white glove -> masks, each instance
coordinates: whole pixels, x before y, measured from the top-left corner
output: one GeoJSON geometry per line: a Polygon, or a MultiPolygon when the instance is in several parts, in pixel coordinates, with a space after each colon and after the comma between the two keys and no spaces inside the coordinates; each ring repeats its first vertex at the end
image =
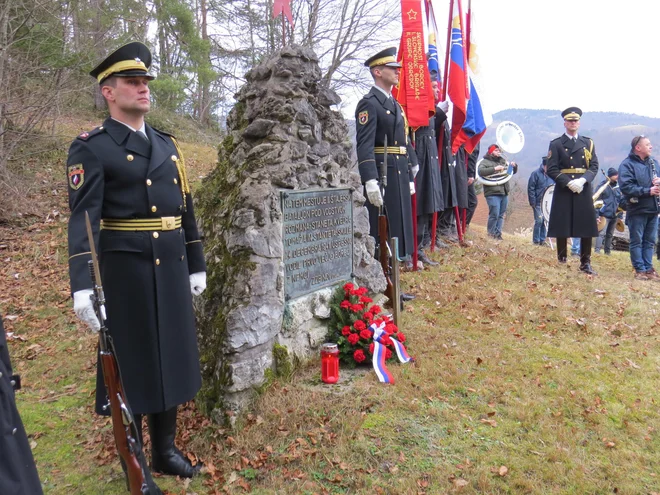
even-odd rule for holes
{"type": "Polygon", "coordinates": [[[410,182],[410,192],[411,196],[415,194],[415,184],[414,182],[410,182]]]}
{"type": "Polygon", "coordinates": [[[191,287],[191,291],[193,295],[197,296],[201,294],[206,288],[206,272],[199,272],[190,274],[189,278],[191,287]]]}
{"type": "Polygon", "coordinates": [[[446,115],[449,109],[449,102],[447,101],[443,101],[438,104],[438,106],[446,115]]]}
{"type": "Polygon", "coordinates": [[[586,184],[586,179],[582,178],[577,178],[579,179],[574,179],[569,182],[567,186],[571,191],[577,194],[581,193],[585,184],[586,184]]]}
{"type": "Polygon", "coordinates": [[[365,189],[367,197],[371,203],[374,207],[379,207],[383,205],[383,198],[381,194],[380,188],[376,179],[369,179],[365,184],[365,189]]]}
{"type": "Polygon", "coordinates": [[[413,174],[414,179],[415,178],[419,171],[419,165],[416,165],[412,167],[411,170],[413,174]]]}
{"type": "Polygon", "coordinates": [[[94,293],[92,289],[85,289],[83,290],[77,291],[73,294],[74,302],[73,308],[76,315],[83,322],[94,332],[98,332],[100,328],[100,324],[94,310],[90,296],[94,293]]]}

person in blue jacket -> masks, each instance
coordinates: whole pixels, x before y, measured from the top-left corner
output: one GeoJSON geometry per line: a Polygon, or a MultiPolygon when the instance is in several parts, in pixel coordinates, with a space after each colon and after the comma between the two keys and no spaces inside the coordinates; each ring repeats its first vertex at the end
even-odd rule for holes
{"type": "Polygon", "coordinates": [[[541,164],[538,169],[534,170],[530,176],[527,189],[529,203],[532,208],[534,215],[533,242],[536,245],[544,245],[546,238],[546,227],[542,212],[541,204],[545,190],[555,182],[547,175],[547,156],[543,156],[541,164]]]}
{"type": "Polygon", "coordinates": [[[598,216],[607,219],[604,227],[600,232],[595,244],[595,252],[599,254],[604,244],[604,254],[611,255],[611,250],[614,230],[617,220],[617,212],[622,196],[618,183],[618,171],[611,166],[608,171],[608,178],[600,184],[596,190],[600,190],[607,182],[607,186],[598,199],[603,200],[603,205],[598,211],[598,216]]]}

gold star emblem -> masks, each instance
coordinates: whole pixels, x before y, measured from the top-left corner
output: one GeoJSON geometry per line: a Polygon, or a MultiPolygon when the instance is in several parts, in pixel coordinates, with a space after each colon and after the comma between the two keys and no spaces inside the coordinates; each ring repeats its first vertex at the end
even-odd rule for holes
{"type": "Polygon", "coordinates": [[[417,12],[413,9],[411,9],[407,14],[409,18],[409,20],[416,20],[417,12]]]}

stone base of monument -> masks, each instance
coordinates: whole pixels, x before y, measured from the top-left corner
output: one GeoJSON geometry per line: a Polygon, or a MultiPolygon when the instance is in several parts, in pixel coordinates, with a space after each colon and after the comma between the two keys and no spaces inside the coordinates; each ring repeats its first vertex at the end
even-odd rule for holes
{"type": "Polygon", "coordinates": [[[246,83],[236,95],[237,103],[227,118],[228,134],[219,149],[218,167],[209,174],[196,194],[196,207],[207,259],[208,286],[197,312],[201,360],[203,368],[203,388],[196,400],[199,407],[220,422],[227,412],[243,409],[271,376],[286,376],[297,364],[317,357],[319,345],[325,341],[330,295],[335,287],[351,280],[379,294],[386,286],[381,267],[373,257],[374,240],[369,234],[369,223],[364,198],[348,128],[340,112],[334,106],[342,102],[336,93],[322,83],[318,59],[310,48],[289,45],[245,74],[246,83]]]}

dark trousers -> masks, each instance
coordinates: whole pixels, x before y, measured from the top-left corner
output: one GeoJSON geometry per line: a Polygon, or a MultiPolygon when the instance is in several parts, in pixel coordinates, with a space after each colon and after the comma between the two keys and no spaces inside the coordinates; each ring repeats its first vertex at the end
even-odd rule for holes
{"type": "MultiPolygon", "coordinates": [[[[580,261],[581,265],[590,264],[592,242],[592,238],[581,238],[580,247],[580,261]]],[[[557,255],[559,261],[566,261],[567,257],[567,238],[557,238],[557,255]]]]}
{"type": "Polygon", "coordinates": [[[430,246],[431,239],[430,232],[431,222],[432,218],[432,214],[422,214],[417,216],[417,247],[418,251],[426,248],[430,246]]]}
{"type": "Polygon", "coordinates": [[[474,185],[474,183],[468,186],[468,206],[466,210],[466,225],[470,225],[471,220],[476,210],[478,203],[478,201],[474,185]]]}
{"type": "Polygon", "coordinates": [[[438,236],[451,236],[454,232],[454,227],[455,215],[453,207],[447,207],[446,209],[438,213],[438,218],[436,230],[438,236]]]}

